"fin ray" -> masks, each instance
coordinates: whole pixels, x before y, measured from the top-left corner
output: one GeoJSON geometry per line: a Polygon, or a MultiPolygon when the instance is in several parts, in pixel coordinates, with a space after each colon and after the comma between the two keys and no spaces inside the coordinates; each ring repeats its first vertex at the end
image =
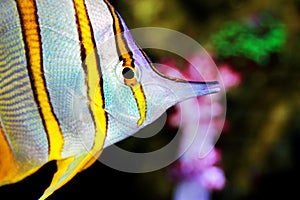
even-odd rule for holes
{"type": "Polygon", "coordinates": [[[92,163],[90,161],[94,159],[93,155],[89,153],[85,153],[87,154],[82,154],[78,156],[73,156],[62,160],[58,160],[57,163],[57,171],[54,175],[54,176],[50,185],[45,191],[43,195],[41,196],[39,200],[43,200],[50,196],[50,195],[64,185],[69,181],[79,172],[86,168],[86,165],[88,165],[92,163]]]}

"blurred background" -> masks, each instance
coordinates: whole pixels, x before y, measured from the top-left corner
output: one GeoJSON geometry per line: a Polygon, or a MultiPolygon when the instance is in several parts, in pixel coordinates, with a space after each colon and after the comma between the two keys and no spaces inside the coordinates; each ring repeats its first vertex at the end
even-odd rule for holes
{"type": "MultiPolygon", "coordinates": [[[[112,1],[127,23],[130,28],[149,26],[155,26],[168,28],[179,31],[198,41],[210,54],[220,69],[227,69],[227,74],[222,73],[227,91],[227,109],[225,125],[214,150],[218,153],[218,158],[212,165],[223,170],[225,183],[220,185],[206,184],[198,180],[198,186],[186,184],[186,193],[197,193],[197,191],[209,191],[209,195],[203,196],[186,196],[186,199],[261,199],[276,197],[287,198],[297,194],[300,163],[300,72],[300,0],[175,0],[171,1],[151,0],[130,0],[126,1],[112,1]]],[[[147,174],[135,175],[129,187],[136,188],[142,199],[184,199],[178,186],[185,182],[190,182],[191,177],[183,168],[180,160],[171,166],[160,171],[147,174]]],[[[181,71],[188,70],[181,60],[159,52],[147,52],[156,61],[181,67],[181,71]]],[[[143,148],[165,140],[171,135],[170,127],[175,128],[169,124],[164,133],[154,141],[143,143],[143,148]]],[[[206,173],[203,168],[191,173],[194,178],[197,173],[206,173]]],[[[174,115],[174,108],[169,111],[170,116],[174,115]]],[[[215,180],[220,183],[224,180],[220,177],[215,180]]],[[[197,165],[204,165],[200,161],[197,165]]],[[[196,164],[192,161],[190,165],[196,164]]]]}
{"type": "MultiPolygon", "coordinates": [[[[209,53],[221,71],[227,92],[227,108],[225,126],[212,152],[208,157],[208,161],[191,162],[187,159],[180,159],[171,165],[158,171],[141,174],[131,174],[117,171],[97,162],[92,167],[76,176],[73,180],[48,199],[82,198],[89,199],[134,199],[155,200],[172,199],[180,200],[209,199],[215,200],[224,199],[262,199],[278,197],[287,199],[297,194],[300,176],[300,56],[300,0],[174,0],[170,1],[154,0],[132,0],[122,1],[112,0],[111,2],[123,17],[129,28],[147,27],[152,26],[169,28],[184,33],[199,42],[209,53]],[[186,170],[188,166],[192,166],[192,170],[186,170]]],[[[50,181],[55,169],[54,163],[51,163],[32,176],[17,184],[0,188],[0,194],[9,195],[13,198],[20,194],[26,199],[35,199],[40,196],[50,181]]],[[[137,152],[147,152],[158,149],[168,143],[174,136],[178,128],[174,118],[179,111],[176,107],[168,111],[168,123],[159,134],[147,139],[130,138],[117,144],[123,148],[137,152]]],[[[183,72],[188,69],[188,65],[180,59],[165,52],[149,51],[150,57],[156,62],[164,63],[183,72]]],[[[202,101],[200,105],[206,105],[202,101]]]]}

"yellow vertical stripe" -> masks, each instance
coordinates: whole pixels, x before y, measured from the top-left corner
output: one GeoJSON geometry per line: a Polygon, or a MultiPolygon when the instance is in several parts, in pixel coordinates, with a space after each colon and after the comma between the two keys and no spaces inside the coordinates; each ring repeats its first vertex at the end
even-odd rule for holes
{"type": "Polygon", "coordinates": [[[124,61],[123,66],[132,66],[133,68],[133,60],[129,52],[123,39],[122,28],[121,21],[120,23],[119,17],[116,12],[113,6],[106,0],[105,1],[109,8],[114,21],[114,30],[116,35],[116,39],[118,46],[119,53],[123,60],[124,61]]]}
{"type": "Polygon", "coordinates": [[[102,150],[106,133],[107,125],[107,121],[101,87],[101,78],[99,70],[100,69],[99,62],[95,48],[95,44],[91,27],[84,2],[84,0],[73,0],[78,31],[78,35],[81,46],[81,52],[82,66],[86,74],[87,92],[89,100],[89,107],[95,126],[95,134],[93,147],[90,149],[89,153],[81,152],[81,154],[62,159],[57,161],[57,171],[54,176],[50,185],[46,190],[40,200],[46,199],[46,198],[74,177],[77,173],[85,168],[95,161],[95,157],[99,155],[102,150]]]}
{"type": "Polygon", "coordinates": [[[146,118],[146,103],[144,93],[141,84],[136,84],[138,85],[132,86],[132,90],[134,95],[136,99],[137,104],[140,114],[140,118],[137,123],[138,126],[142,125],[146,118]]]}
{"type": "MultiPolygon", "coordinates": [[[[96,129],[94,143],[93,147],[89,152],[94,156],[96,156],[102,148],[106,136],[107,126],[107,117],[104,108],[104,98],[101,91],[101,80],[99,69],[100,69],[99,62],[97,55],[96,46],[94,40],[90,22],[88,16],[86,8],[83,0],[73,0],[77,19],[79,33],[79,37],[81,41],[82,45],[83,56],[84,62],[85,71],[87,76],[88,95],[90,102],[90,109],[92,113],[96,129]]],[[[84,162],[88,162],[91,158],[87,158],[84,162]]]]}
{"type": "MultiPolygon", "coordinates": [[[[132,56],[126,46],[126,43],[124,39],[122,34],[123,30],[121,22],[118,15],[115,10],[113,6],[107,1],[109,0],[105,0],[106,3],[108,7],[113,18],[114,24],[114,29],[116,36],[117,47],[123,61],[123,67],[126,68],[124,67],[134,68],[134,60],[132,56]]],[[[146,117],[146,100],[142,87],[143,86],[139,83],[135,84],[137,85],[132,85],[133,80],[124,80],[125,84],[131,88],[133,92],[133,94],[136,100],[137,106],[139,110],[140,118],[137,123],[138,127],[139,126],[145,121],[146,117]]]]}
{"type": "Polygon", "coordinates": [[[42,65],[42,56],[41,37],[39,31],[39,27],[37,13],[37,9],[34,0],[16,0],[17,4],[20,15],[23,31],[23,35],[25,44],[25,49],[27,57],[27,63],[30,77],[31,77],[36,100],[38,105],[45,128],[48,135],[49,149],[49,160],[60,159],[63,146],[64,143],[62,133],[57,120],[53,112],[50,102],[49,96],[47,92],[46,84],[44,79],[42,65]]]}

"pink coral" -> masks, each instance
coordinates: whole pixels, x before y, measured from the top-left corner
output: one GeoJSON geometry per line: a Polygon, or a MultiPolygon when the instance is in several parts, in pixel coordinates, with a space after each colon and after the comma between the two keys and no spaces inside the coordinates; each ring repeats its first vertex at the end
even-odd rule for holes
{"type": "MultiPolygon", "coordinates": [[[[182,187],[197,185],[202,188],[208,190],[219,190],[223,188],[225,184],[225,176],[223,171],[218,165],[221,159],[221,155],[214,146],[215,141],[214,138],[218,137],[223,127],[225,121],[222,117],[226,111],[225,105],[221,102],[222,94],[216,94],[209,96],[205,96],[185,101],[175,106],[175,112],[169,117],[169,125],[179,127],[182,133],[180,148],[185,148],[188,143],[193,140],[193,144],[189,147],[183,155],[170,169],[171,174],[178,182],[178,190],[175,199],[180,199],[179,196],[186,197],[190,195],[195,196],[195,194],[181,194],[185,191],[182,187]],[[197,131],[196,136],[192,139],[191,132],[197,131]],[[195,112],[199,109],[199,113],[195,112]]],[[[210,57],[203,53],[190,56],[188,60],[189,64],[180,70],[176,66],[175,60],[169,59],[163,60],[164,67],[159,68],[160,71],[166,74],[187,80],[209,81],[212,80],[223,80],[224,89],[227,90],[241,83],[241,75],[237,72],[228,64],[223,64],[218,67],[218,70],[211,70],[216,68],[210,57]]]]}
{"type": "Polygon", "coordinates": [[[230,65],[228,64],[224,64],[220,66],[219,65],[219,70],[221,74],[225,88],[228,89],[229,89],[240,84],[241,82],[241,76],[238,72],[234,71],[230,65]]]}

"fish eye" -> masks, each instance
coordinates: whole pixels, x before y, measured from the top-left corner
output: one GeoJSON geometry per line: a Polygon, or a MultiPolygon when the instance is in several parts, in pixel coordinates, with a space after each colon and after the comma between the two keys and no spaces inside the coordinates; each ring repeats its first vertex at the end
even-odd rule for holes
{"type": "Polygon", "coordinates": [[[128,86],[133,86],[140,82],[140,71],[139,66],[135,65],[134,67],[130,66],[124,66],[122,62],[121,62],[117,65],[116,70],[116,75],[118,79],[120,82],[121,83],[128,86]]]}
{"type": "Polygon", "coordinates": [[[125,79],[131,79],[135,78],[135,72],[132,68],[128,67],[124,67],[122,71],[122,74],[125,79]]]}

